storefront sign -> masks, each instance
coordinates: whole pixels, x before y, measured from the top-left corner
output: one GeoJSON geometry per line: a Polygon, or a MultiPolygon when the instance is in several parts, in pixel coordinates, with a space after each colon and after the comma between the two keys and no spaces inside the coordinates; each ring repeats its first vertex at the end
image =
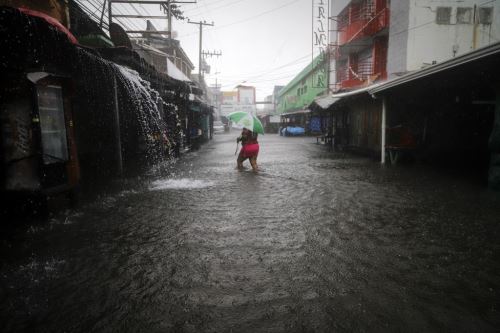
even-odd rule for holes
{"type": "Polygon", "coordinates": [[[328,43],[328,28],[329,6],[329,0],[312,0],[312,62],[311,67],[318,63],[320,66],[319,70],[315,71],[312,77],[312,86],[315,88],[326,88],[327,83],[326,80],[326,58],[328,43]],[[313,60],[317,59],[317,61],[313,60]]]}

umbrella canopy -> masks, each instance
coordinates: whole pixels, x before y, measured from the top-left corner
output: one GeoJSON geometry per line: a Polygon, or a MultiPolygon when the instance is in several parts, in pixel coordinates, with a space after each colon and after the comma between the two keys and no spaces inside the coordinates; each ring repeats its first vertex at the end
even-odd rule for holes
{"type": "Polygon", "coordinates": [[[241,111],[237,111],[229,114],[228,119],[232,121],[234,125],[245,128],[253,132],[257,133],[264,134],[264,129],[262,124],[260,120],[256,117],[246,112],[241,111]]]}

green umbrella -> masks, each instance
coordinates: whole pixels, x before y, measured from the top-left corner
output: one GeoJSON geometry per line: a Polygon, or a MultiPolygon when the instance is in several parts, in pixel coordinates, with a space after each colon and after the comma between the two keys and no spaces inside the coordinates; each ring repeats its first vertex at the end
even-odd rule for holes
{"type": "Polygon", "coordinates": [[[256,117],[246,112],[241,111],[237,111],[229,114],[228,119],[232,121],[234,125],[245,128],[253,132],[257,133],[264,134],[264,129],[262,124],[260,120],[256,117]]]}

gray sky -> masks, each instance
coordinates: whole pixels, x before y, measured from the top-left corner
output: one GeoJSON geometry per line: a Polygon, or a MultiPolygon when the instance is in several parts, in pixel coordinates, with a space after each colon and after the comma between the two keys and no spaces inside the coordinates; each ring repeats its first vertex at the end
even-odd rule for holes
{"type": "MultiPolygon", "coordinates": [[[[186,15],[191,21],[200,21],[214,22],[214,26],[203,26],[203,51],[222,51],[222,57],[207,58],[207,63],[212,66],[211,74],[206,74],[206,80],[209,85],[214,85],[216,80],[223,90],[231,90],[239,83],[256,86],[258,100],[263,100],[265,96],[270,95],[274,85],[285,85],[311,61],[311,0],[197,0],[197,4],[180,4],[186,15]]],[[[178,32],[178,39],[195,66],[198,67],[199,36],[199,26],[185,22],[173,20],[173,30],[178,32]]],[[[142,12],[146,7],[151,14],[159,15],[159,9],[157,5],[134,6],[142,12]]],[[[165,29],[167,23],[163,20],[152,21],[158,29],[165,29]]],[[[138,20],[134,23],[145,28],[145,22],[138,20]]],[[[130,14],[134,9],[130,8],[130,14]]]]}

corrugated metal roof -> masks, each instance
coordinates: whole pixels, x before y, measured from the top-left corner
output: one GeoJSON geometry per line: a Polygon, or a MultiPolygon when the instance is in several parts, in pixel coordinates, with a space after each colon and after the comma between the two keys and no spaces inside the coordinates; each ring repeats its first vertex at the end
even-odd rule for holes
{"type": "Polygon", "coordinates": [[[326,96],[318,97],[312,102],[319,106],[323,109],[327,109],[342,99],[351,96],[357,95],[363,93],[369,93],[370,89],[375,89],[384,83],[378,83],[373,85],[359,89],[351,91],[335,94],[331,94],[326,96]]]}

